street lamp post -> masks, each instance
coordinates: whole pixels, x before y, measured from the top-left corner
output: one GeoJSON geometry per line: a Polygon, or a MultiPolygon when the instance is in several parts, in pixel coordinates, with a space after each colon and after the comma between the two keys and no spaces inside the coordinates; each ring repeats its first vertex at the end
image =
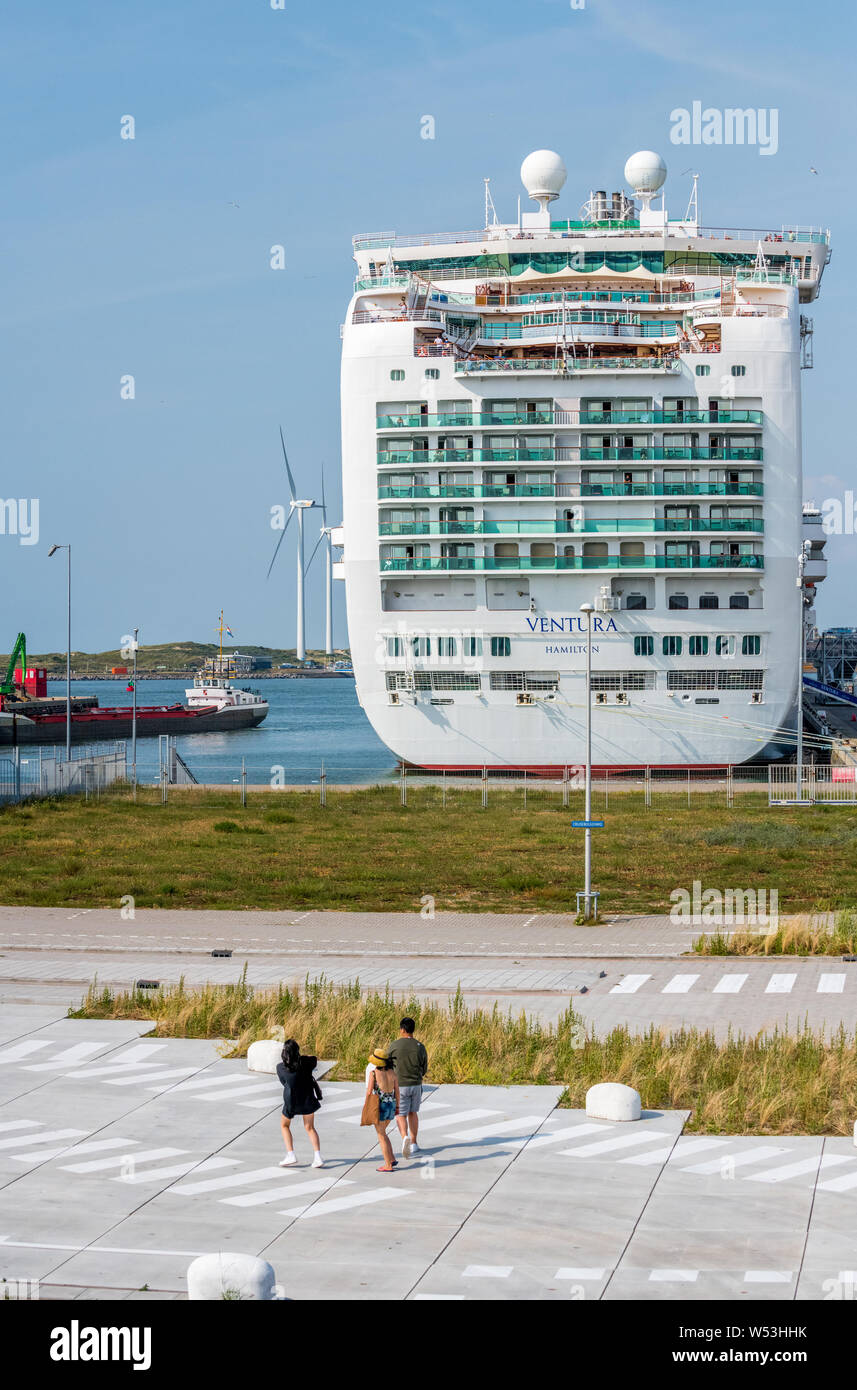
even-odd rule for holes
{"type": "Polygon", "coordinates": [[[585,602],[579,610],[586,615],[587,625],[586,658],[586,723],[585,746],[585,819],[586,825],[584,833],[585,880],[584,891],[584,920],[589,921],[591,914],[591,869],[592,833],[590,825],[591,821],[591,774],[592,770],[591,721],[592,712],[591,693],[592,621],[593,605],[585,602]]]}
{"type": "Polygon", "coordinates": [[[51,545],[48,554],[49,558],[59,550],[65,549],[67,553],[67,642],[66,665],[66,761],[70,762],[71,750],[71,693],[70,686],[71,680],[70,671],[71,635],[71,544],[59,545],[51,545]]]}
{"type": "Polygon", "coordinates": [[[137,768],[136,759],[137,737],[137,652],[139,627],[134,629],[132,712],[132,773],[133,795],[135,802],[137,793],[137,768]]]}
{"type": "Polygon", "coordinates": [[[805,661],[804,581],[805,566],[811,549],[811,541],[805,540],[802,544],[798,557],[798,576],[796,581],[799,591],[799,657],[797,715],[797,734],[796,799],[799,803],[803,801],[803,677],[805,661]]]}

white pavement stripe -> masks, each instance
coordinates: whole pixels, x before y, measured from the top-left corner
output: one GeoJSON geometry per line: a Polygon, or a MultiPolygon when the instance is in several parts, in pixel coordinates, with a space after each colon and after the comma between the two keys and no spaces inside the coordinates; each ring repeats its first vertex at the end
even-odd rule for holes
{"type": "Polygon", "coordinates": [[[794,973],[782,973],[772,975],[766,987],[765,993],[774,994],[790,993],[793,987],[797,977],[794,973]]]}
{"type": "Polygon", "coordinates": [[[281,1097],[274,1092],[266,1096],[262,1096],[250,1101],[239,1101],[238,1103],[242,1108],[263,1109],[270,1109],[281,1105],[281,1097]]]}
{"type": "Polygon", "coordinates": [[[699,973],[695,974],[678,974],[672,977],[660,992],[664,994],[687,993],[699,978],[699,973]]]}
{"type": "Polygon", "coordinates": [[[463,1270],[461,1278],[508,1278],[513,1271],[513,1267],[509,1266],[475,1265],[469,1265],[463,1270]]]}
{"type": "MultiPolygon", "coordinates": [[[[213,1171],[238,1165],[239,1160],[216,1157],[212,1157],[206,1160],[193,1160],[174,1165],[138,1172],[113,1178],[112,1181],[135,1184],[181,1177],[192,1171],[196,1173],[213,1171]]],[[[135,1155],[128,1156],[134,1161],[135,1155]]]]}
{"type": "Polygon", "coordinates": [[[276,1167],[268,1166],[263,1168],[250,1170],[242,1174],[236,1174],[199,1183],[182,1184],[170,1189],[170,1193],[187,1195],[220,1190],[267,1181],[277,1177],[282,1179],[284,1184],[284,1197],[288,1195],[286,1185],[288,1181],[287,1171],[276,1167]]]}
{"type": "Polygon", "coordinates": [[[822,973],[818,981],[817,990],[818,993],[843,993],[846,979],[846,974],[828,973],[822,973]]]}
{"type": "Polygon", "coordinates": [[[534,1149],[573,1139],[591,1133],[603,1133],[614,1128],[611,1124],[604,1122],[597,1123],[583,1123],[565,1128],[549,1134],[536,1134],[527,1145],[527,1152],[534,1149]]]}
{"type": "Polygon", "coordinates": [[[62,1156],[72,1158],[83,1154],[119,1148],[127,1149],[140,1141],[115,1138],[89,1142],[72,1146],[64,1145],[45,1152],[41,1151],[25,1154],[13,1155],[13,1161],[30,1165],[62,1156]]]}
{"type": "Polygon", "coordinates": [[[689,1165],[682,1164],[681,1171],[697,1173],[705,1175],[719,1173],[724,1163],[728,1163],[732,1167],[742,1166],[770,1158],[774,1158],[791,1151],[784,1146],[762,1145],[756,1148],[732,1153],[721,1154],[718,1158],[699,1164],[689,1165]]]}
{"type": "Polygon", "coordinates": [[[421,1110],[419,1130],[440,1129],[452,1128],[472,1120],[487,1118],[501,1114],[500,1110],[484,1109],[472,1109],[444,1116],[424,1115],[421,1110]]]}
{"type": "Polygon", "coordinates": [[[200,1090],[221,1087],[233,1086],[239,1084],[247,1084],[249,1079],[246,1072],[236,1072],[232,1074],[222,1074],[189,1080],[172,1087],[165,1085],[148,1086],[146,1089],[154,1093],[160,1093],[171,1088],[176,1094],[183,1094],[200,1090]]]}
{"type": "Polygon", "coordinates": [[[820,1164],[818,1153],[814,1157],[749,1175],[746,1180],[759,1182],[774,1183],[805,1174],[855,1161],[852,1155],[837,1155],[833,1154],[823,1155],[820,1164]]]}
{"type": "Polygon", "coordinates": [[[31,1120],[15,1120],[0,1122],[0,1132],[30,1128],[37,1128],[44,1123],[31,1120]]]}
{"type": "Polygon", "coordinates": [[[560,1267],[554,1276],[554,1280],[602,1280],[606,1272],[605,1268],[589,1267],[560,1267]]]}
{"type": "Polygon", "coordinates": [[[17,1043],[0,1053],[0,1064],[8,1063],[12,1064],[40,1049],[49,1045],[48,1041],[35,1041],[31,1040],[17,1043]]]}
{"type": "MultiPolygon", "coordinates": [[[[163,1051],[167,1047],[167,1043],[148,1043],[135,1045],[124,1052],[112,1054],[109,1068],[105,1065],[106,1069],[146,1065],[155,1061],[162,1062],[163,1058],[156,1058],[155,1054],[163,1051]]],[[[100,1074],[102,1069],[94,1070],[89,1069],[75,1074],[83,1076],[100,1074]]]]}
{"type": "Polygon", "coordinates": [[[533,1136],[544,1121],[544,1115],[528,1115],[520,1118],[487,1125],[464,1131],[457,1131],[454,1137],[457,1142],[477,1142],[482,1139],[500,1136],[511,1131],[519,1135],[524,1139],[533,1136]]]}
{"type": "Polygon", "coordinates": [[[847,1191],[857,1186],[857,1171],[852,1172],[817,1184],[817,1190],[822,1190],[836,1192],[847,1191]]]}
{"type": "Polygon", "coordinates": [[[418,1293],[414,1295],[414,1300],[427,1301],[464,1301],[465,1295],[461,1294],[439,1293],[418,1293]]]}
{"type": "Polygon", "coordinates": [[[563,1155],[579,1157],[586,1156],[592,1156],[653,1141],[666,1139],[671,1137],[668,1132],[651,1129],[631,1133],[561,1151],[563,1155]]]}
{"type": "Polygon", "coordinates": [[[263,1098],[259,1097],[259,1087],[257,1083],[245,1083],[241,1085],[225,1086],[221,1089],[203,1094],[197,1094],[192,1097],[194,1100],[207,1102],[228,1101],[244,1096],[253,1095],[263,1103],[269,1106],[280,1103],[280,1096],[270,1092],[263,1098]]]}
{"type": "Polygon", "coordinates": [[[794,1277],[792,1271],[762,1270],[747,1270],[744,1275],[744,1282],[762,1284],[790,1284],[794,1277]]]}
{"type": "Polygon", "coordinates": [[[343,1198],[334,1198],[327,1202],[321,1201],[309,1206],[285,1209],[281,1209],[279,1214],[296,1217],[298,1219],[303,1219],[334,1214],[338,1212],[351,1209],[410,1194],[412,1190],[406,1189],[387,1189],[359,1193],[343,1198]]]}
{"type": "Polygon", "coordinates": [[[105,1047],[104,1041],[94,1043],[79,1043],[65,1049],[54,1057],[51,1061],[27,1065],[25,1069],[34,1072],[48,1072],[64,1066],[77,1065],[94,1054],[104,1051],[105,1047]]]}
{"type": "Polygon", "coordinates": [[[748,974],[728,973],[722,977],[714,987],[713,993],[737,994],[741,989],[748,978],[748,974]]]}
{"type": "Polygon", "coordinates": [[[710,1137],[700,1137],[696,1139],[690,1138],[683,1141],[679,1139],[678,1143],[686,1145],[677,1153],[678,1145],[670,1145],[618,1160],[622,1163],[642,1166],[664,1162],[679,1157],[683,1158],[698,1152],[728,1143],[728,1140],[710,1137]]]}
{"type": "Polygon", "coordinates": [[[636,992],[645,982],[652,978],[650,974],[626,975],[623,980],[611,988],[610,993],[614,993],[627,994],[636,992]]]}
{"type": "Polygon", "coordinates": [[[112,1167],[120,1166],[130,1157],[136,1163],[161,1158],[177,1156],[187,1152],[186,1150],[165,1147],[149,1150],[137,1151],[132,1154],[113,1158],[96,1160],[75,1164],[63,1164],[59,1165],[62,1170],[81,1173],[104,1171],[112,1167]]]}
{"type": "MultiPolygon", "coordinates": [[[[333,1174],[327,1177],[295,1184],[294,1186],[290,1183],[286,1193],[282,1182],[276,1187],[259,1192],[244,1194],[233,1197],[219,1198],[220,1203],[244,1207],[260,1205],[283,1200],[284,1196],[302,1195],[312,1192],[320,1192],[328,1189],[339,1181],[337,1175],[333,1174]]],[[[340,1180],[340,1186],[353,1184],[348,1180],[340,1180]]]]}
{"type": "Polygon", "coordinates": [[[92,1131],[69,1128],[65,1129],[45,1131],[34,1135],[18,1135],[14,1137],[0,1140],[0,1149],[4,1150],[24,1146],[54,1141],[67,1138],[76,1138],[85,1137],[92,1131]]]}
{"type": "Polygon", "coordinates": [[[104,1083],[114,1086],[135,1086],[146,1081],[160,1079],[177,1078],[188,1075],[198,1070],[196,1066],[188,1066],[177,1068],[148,1072],[142,1075],[136,1073],[131,1076],[120,1076],[107,1078],[104,1083]]]}
{"type": "Polygon", "coordinates": [[[688,1270],[660,1268],[651,1270],[649,1277],[649,1282],[673,1282],[690,1283],[697,1281],[699,1270],[688,1270]]]}

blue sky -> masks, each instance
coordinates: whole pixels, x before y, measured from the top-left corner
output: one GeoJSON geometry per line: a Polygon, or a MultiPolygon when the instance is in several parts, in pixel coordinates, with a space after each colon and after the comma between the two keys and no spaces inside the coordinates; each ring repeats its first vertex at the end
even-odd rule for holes
{"type": "MultiPolygon", "coordinates": [[[[854,9],[846,4],[724,0],[716,7],[652,0],[590,0],[578,11],[567,0],[347,4],[271,6],[271,0],[153,0],[32,4],[6,0],[0,61],[4,169],[1,497],[39,497],[40,543],[29,546],[0,534],[1,650],[22,626],[34,651],[64,646],[64,566],[46,553],[53,540],[74,544],[75,649],[107,649],[136,625],[144,642],[211,638],[221,606],[239,642],[277,645],[294,642],[292,531],[269,583],[264,579],[274,542],[268,509],[288,497],[276,430],[282,423],[300,492],[317,497],[324,462],[331,521],[339,521],[339,328],[352,287],[351,235],[376,229],[416,232],[478,226],[487,175],[501,218],[515,215],[521,158],[545,145],[562,153],[570,175],[556,214],[575,216],[590,187],[619,188],[625,157],[638,147],[659,149],[668,163],[667,201],[674,216],[685,210],[692,166],[699,171],[703,221],[715,225],[819,224],[833,228],[834,257],[815,307],[815,369],[803,374],[806,495],[820,502],[857,486],[852,435],[853,375],[849,259],[854,223],[854,9]],[[752,147],[675,147],[669,143],[669,112],[698,100],[707,106],[778,108],[779,151],[767,158],[752,147]],[[273,244],[285,246],[286,270],[268,268],[273,244]],[[120,377],[135,377],[136,399],[120,400],[120,377]],[[420,139],[420,117],[435,117],[435,140],[420,139]],[[137,138],[120,140],[120,119],[132,114],[137,138]]],[[[857,622],[851,595],[855,536],[830,538],[831,574],[820,592],[819,615],[825,624],[857,622]]],[[[308,642],[323,641],[322,568],[310,580],[308,642]]],[[[344,605],[338,592],[337,642],[345,641],[344,605]]]]}

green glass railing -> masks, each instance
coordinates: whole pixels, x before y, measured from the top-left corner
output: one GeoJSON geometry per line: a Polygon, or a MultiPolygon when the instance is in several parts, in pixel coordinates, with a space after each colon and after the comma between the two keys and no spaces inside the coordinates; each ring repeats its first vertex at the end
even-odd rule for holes
{"type": "Polygon", "coordinates": [[[556,450],[549,448],[528,449],[524,448],[511,449],[478,449],[460,450],[452,449],[405,452],[382,451],[377,454],[377,465],[404,465],[434,463],[469,462],[526,461],[553,461],[556,456],[556,450]]]}
{"type": "Polygon", "coordinates": [[[651,460],[658,459],[746,461],[760,461],[763,456],[762,448],[698,448],[655,445],[646,448],[580,448],[580,460],[651,460]]]}
{"type": "Polygon", "coordinates": [[[580,425],[606,425],[645,424],[678,426],[696,424],[704,425],[741,424],[761,425],[763,421],[763,412],[759,410],[742,410],[723,409],[715,411],[706,410],[677,412],[657,410],[621,411],[600,412],[596,411],[580,411],[579,420],[580,425]]]}
{"type": "Polygon", "coordinates": [[[603,533],[736,532],[763,533],[764,522],[758,519],[738,518],[724,520],[671,518],[600,518],[578,522],[553,519],[531,520],[471,520],[381,522],[378,532],[384,536],[417,535],[496,535],[603,533]]]}
{"type": "Polygon", "coordinates": [[[480,372],[498,372],[515,373],[531,371],[544,374],[601,371],[611,372],[629,370],[677,373],[681,371],[681,363],[678,357],[665,358],[649,357],[594,358],[577,357],[568,359],[566,364],[561,358],[491,359],[456,360],[454,368],[456,375],[464,375],[480,372]]]}
{"type": "Polygon", "coordinates": [[[634,556],[620,555],[597,556],[497,557],[448,557],[438,558],[382,559],[381,564],[382,571],[408,571],[493,570],[505,569],[520,570],[552,569],[557,570],[620,569],[713,569],[764,568],[764,557],[760,555],[711,556],[669,555],[662,554],[634,556]]]}
{"type": "Polygon", "coordinates": [[[545,484],[488,484],[466,483],[446,484],[378,485],[379,500],[395,500],[445,498],[513,498],[556,497],[569,500],[579,497],[669,496],[674,497],[697,496],[764,496],[763,483],[692,482],[660,483],[606,483],[574,485],[577,490],[573,493],[568,490],[569,485],[545,484]]]}
{"type": "Polygon", "coordinates": [[[419,429],[431,429],[439,427],[473,428],[490,425],[541,425],[554,423],[556,414],[551,410],[513,414],[484,412],[480,413],[387,415],[378,416],[376,423],[378,429],[400,428],[419,429]]]}

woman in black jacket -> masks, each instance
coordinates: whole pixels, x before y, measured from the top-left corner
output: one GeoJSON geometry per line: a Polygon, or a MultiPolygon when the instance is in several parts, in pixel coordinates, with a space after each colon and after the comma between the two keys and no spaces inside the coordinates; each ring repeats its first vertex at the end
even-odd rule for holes
{"type": "Polygon", "coordinates": [[[281,1126],[286,1152],[279,1165],[283,1167],[292,1166],[297,1163],[290,1127],[291,1121],[297,1114],[301,1116],[314,1152],[312,1167],[323,1167],[324,1163],[320,1151],[320,1140],[315,1128],[315,1112],[319,1109],[322,1093],[312,1073],[318,1059],[314,1056],[301,1056],[298,1043],[292,1039],[284,1043],[281,1062],[277,1067],[277,1075],[283,1086],[283,1108],[281,1118],[281,1126]]]}

